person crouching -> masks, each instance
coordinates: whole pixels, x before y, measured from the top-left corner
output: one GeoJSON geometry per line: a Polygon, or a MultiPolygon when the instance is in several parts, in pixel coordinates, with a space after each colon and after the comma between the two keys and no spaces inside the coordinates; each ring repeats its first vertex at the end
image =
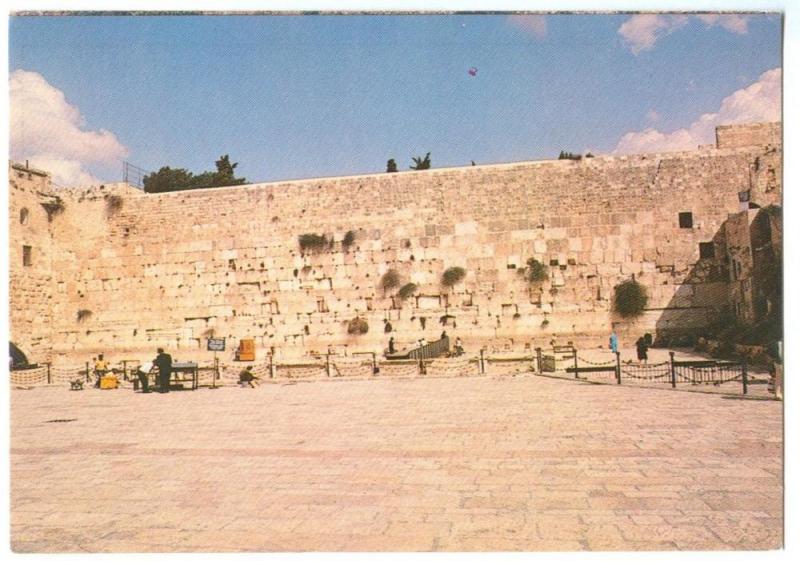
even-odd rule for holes
{"type": "Polygon", "coordinates": [[[258,384],[259,378],[255,376],[252,372],[252,366],[248,366],[239,374],[239,383],[243,388],[245,384],[248,384],[250,388],[255,388],[258,384]]]}

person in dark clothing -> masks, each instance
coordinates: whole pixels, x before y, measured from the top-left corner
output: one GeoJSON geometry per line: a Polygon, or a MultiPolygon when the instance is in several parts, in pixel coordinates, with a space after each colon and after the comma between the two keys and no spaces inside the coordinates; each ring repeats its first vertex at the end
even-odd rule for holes
{"type": "Polygon", "coordinates": [[[157,348],[158,355],[153,361],[153,363],[159,370],[159,392],[164,393],[169,392],[169,384],[171,376],[172,362],[172,358],[170,354],[165,353],[163,348],[157,348]]]}
{"type": "Polygon", "coordinates": [[[148,372],[144,370],[146,366],[142,365],[137,369],[136,374],[142,389],[142,393],[150,393],[149,386],[148,372]]]}
{"type": "Polygon", "coordinates": [[[389,338],[388,349],[388,353],[390,354],[394,354],[395,350],[394,337],[389,338]]]}
{"type": "Polygon", "coordinates": [[[239,376],[239,381],[240,385],[248,384],[251,388],[255,388],[258,384],[259,378],[255,376],[252,372],[253,366],[247,366],[246,369],[241,372],[239,376]]]}
{"type": "Polygon", "coordinates": [[[645,364],[647,364],[647,358],[648,358],[647,354],[648,346],[646,341],[644,337],[641,337],[636,341],[637,357],[640,362],[644,361],[645,364]]]}

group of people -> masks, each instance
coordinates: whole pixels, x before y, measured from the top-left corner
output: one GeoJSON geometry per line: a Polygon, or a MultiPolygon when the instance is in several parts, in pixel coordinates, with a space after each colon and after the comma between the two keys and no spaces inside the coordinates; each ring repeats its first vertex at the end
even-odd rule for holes
{"type": "MultiPolygon", "coordinates": [[[[451,353],[455,356],[459,356],[464,354],[464,349],[460,337],[456,337],[453,347],[453,352],[451,353]]],[[[388,342],[388,348],[385,353],[387,355],[391,355],[398,351],[397,350],[394,337],[392,335],[388,342]]],[[[417,341],[418,347],[423,347],[428,344],[427,339],[423,337],[417,341]]],[[[447,337],[446,331],[443,331],[441,337],[442,340],[447,337]]]]}
{"type": "Polygon", "coordinates": [[[157,355],[149,367],[144,364],[139,366],[136,373],[141,386],[143,393],[150,393],[149,382],[149,374],[153,367],[158,368],[158,389],[159,393],[168,393],[170,390],[170,382],[172,371],[172,357],[161,348],[157,348],[157,355]]]}
{"type": "MultiPolygon", "coordinates": [[[[149,376],[154,367],[158,370],[158,393],[169,393],[173,360],[170,354],[166,353],[163,348],[157,348],[157,355],[151,363],[143,363],[137,368],[136,375],[143,393],[151,393],[149,376]]],[[[111,372],[103,354],[99,354],[94,361],[94,373],[96,378],[95,387],[99,388],[101,378],[111,372]]],[[[239,374],[239,383],[243,385],[247,384],[251,387],[257,387],[259,378],[252,373],[253,366],[248,366],[239,374]]]]}
{"type": "MultiPolygon", "coordinates": [[[[641,363],[647,364],[648,356],[648,351],[653,342],[651,333],[645,333],[644,335],[638,338],[635,344],[637,353],[637,360],[641,363]]],[[[618,336],[613,328],[609,340],[609,348],[613,353],[617,353],[619,348],[618,336]]]]}

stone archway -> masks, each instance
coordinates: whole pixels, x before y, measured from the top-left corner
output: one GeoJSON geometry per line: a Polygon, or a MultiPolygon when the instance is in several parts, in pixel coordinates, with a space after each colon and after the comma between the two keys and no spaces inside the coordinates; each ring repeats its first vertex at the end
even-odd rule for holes
{"type": "Polygon", "coordinates": [[[9,361],[11,370],[18,369],[27,367],[29,363],[27,357],[23,351],[14,343],[10,341],[9,344],[9,355],[10,361],[9,361]]]}

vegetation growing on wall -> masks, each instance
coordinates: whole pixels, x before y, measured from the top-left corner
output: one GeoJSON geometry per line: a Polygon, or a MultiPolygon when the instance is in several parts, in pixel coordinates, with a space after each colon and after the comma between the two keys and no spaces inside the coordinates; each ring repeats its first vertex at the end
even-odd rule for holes
{"type": "Polygon", "coordinates": [[[348,322],[347,332],[351,335],[359,335],[368,333],[369,327],[368,322],[364,319],[360,317],[356,317],[348,322]]]}
{"type": "Polygon", "coordinates": [[[326,236],[314,233],[306,233],[298,236],[298,241],[301,251],[320,251],[329,245],[329,242],[326,236]]]}
{"type": "Polygon", "coordinates": [[[92,316],[92,312],[90,310],[86,309],[80,309],[77,313],[77,320],[80,324],[81,323],[87,319],[92,316]]]}
{"type": "Polygon", "coordinates": [[[396,163],[394,159],[389,159],[387,162],[387,167],[386,172],[389,173],[397,172],[398,171],[396,163]]]}
{"type": "Polygon", "coordinates": [[[522,274],[526,281],[532,284],[545,281],[548,277],[548,267],[534,258],[529,258],[526,263],[526,267],[520,270],[520,274],[522,274]]]}
{"type": "Polygon", "coordinates": [[[382,277],[380,281],[380,285],[384,292],[400,286],[400,276],[398,272],[394,269],[389,269],[382,277]]]}
{"type": "Polygon", "coordinates": [[[356,232],[353,230],[349,230],[344,236],[342,240],[342,248],[346,251],[352,246],[355,241],[356,237],[356,232]]]}
{"type": "Polygon", "coordinates": [[[105,196],[106,204],[106,212],[107,216],[113,215],[123,208],[124,200],[120,195],[114,194],[110,194],[105,196]]]}
{"type": "Polygon", "coordinates": [[[648,302],[648,297],[645,287],[635,280],[631,279],[625,281],[614,288],[614,297],[613,301],[614,311],[623,317],[635,317],[642,314],[648,302]]]}
{"type": "Polygon", "coordinates": [[[459,282],[465,278],[466,274],[466,270],[461,267],[451,267],[444,271],[441,280],[441,284],[446,287],[450,288],[454,286],[459,282]]]}
{"type": "Polygon", "coordinates": [[[418,287],[415,283],[410,282],[403,285],[398,291],[398,295],[401,300],[405,300],[411,296],[415,293],[418,287]]]}

